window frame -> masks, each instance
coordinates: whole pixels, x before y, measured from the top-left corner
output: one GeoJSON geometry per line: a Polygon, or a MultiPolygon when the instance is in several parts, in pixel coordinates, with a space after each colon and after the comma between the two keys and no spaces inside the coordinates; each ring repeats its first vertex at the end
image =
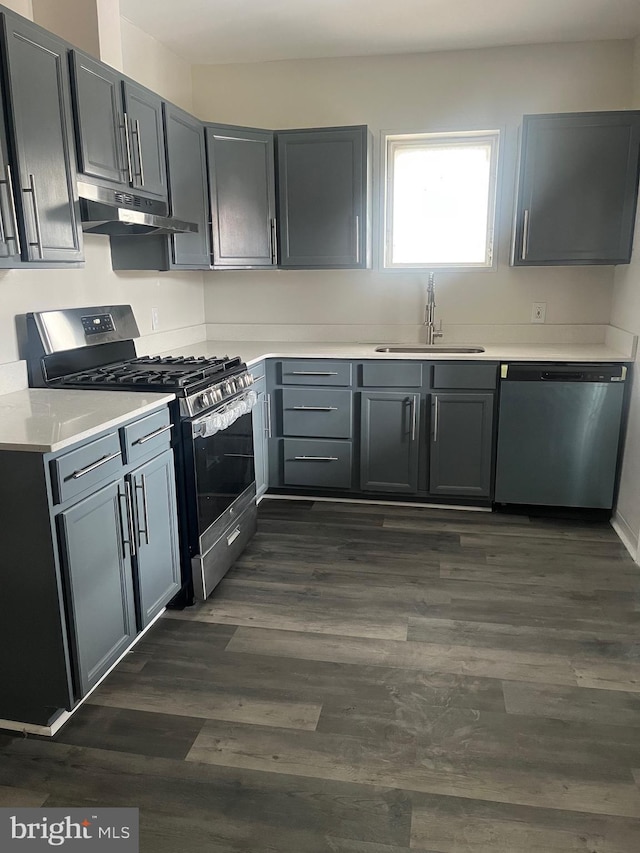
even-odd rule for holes
{"type": "Polygon", "coordinates": [[[498,200],[500,181],[500,167],[503,131],[500,127],[491,129],[473,130],[394,132],[381,132],[382,173],[381,226],[382,235],[380,259],[382,271],[389,272],[441,270],[479,272],[497,270],[497,254],[496,237],[498,230],[498,200]],[[393,226],[392,197],[393,175],[393,151],[398,148],[436,146],[449,144],[472,145],[479,141],[488,141],[491,149],[485,260],[481,262],[467,263],[460,262],[454,263],[391,263],[393,226]]]}

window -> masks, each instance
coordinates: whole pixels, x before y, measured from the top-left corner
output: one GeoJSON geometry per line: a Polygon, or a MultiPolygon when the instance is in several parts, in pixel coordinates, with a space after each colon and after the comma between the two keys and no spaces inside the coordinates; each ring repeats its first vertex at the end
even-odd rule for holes
{"type": "Polygon", "coordinates": [[[493,245],[499,131],[484,131],[443,134],[406,134],[386,136],[385,267],[396,269],[429,267],[485,268],[493,266],[493,245]]]}

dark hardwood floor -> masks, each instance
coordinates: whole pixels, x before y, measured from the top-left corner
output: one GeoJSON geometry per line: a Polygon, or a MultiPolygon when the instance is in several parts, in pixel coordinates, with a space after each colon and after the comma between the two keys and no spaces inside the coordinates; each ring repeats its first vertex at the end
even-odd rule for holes
{"type": "Polygon", "coordinates": [[[260,507],[259,534],[210,600],[192,609],[168,612],[53,740],[0,734],[0,805],[139,806],[143,853],[403,853],[638,853],[640,849],[640,572],[608,525],[486,513],[268,499],[260,507]]]}

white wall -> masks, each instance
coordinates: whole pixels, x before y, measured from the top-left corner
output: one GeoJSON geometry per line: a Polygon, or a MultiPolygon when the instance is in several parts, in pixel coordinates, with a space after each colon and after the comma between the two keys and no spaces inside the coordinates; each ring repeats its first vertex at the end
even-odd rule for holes
{"type": "Polygon", "coordinates": [[[29,19],[33,19],[32,0],[4,0],[3,4],[7,7],[29,19]]]}
{"type": "MultiPolygon", "coordinates": [[[[609,321],[614,272],[612,268],[509,268],[508,261],[516,168],[518,127],[524,113],[533,113],[628,108],[631,98],[632,42],[610,42],[533,46],[401,56],[366,57],[194,67],[194,111],[203,119],[275,128],[368,124],[378,141],[382,130],[442,130],[464,128],[503,129],[502,181],[498,227],[498,271],[494,272],[437,273],[437,315],[459,340],[466,324],[529,324],[532,301],[547,302],[547,324],[605,324],[609,321]]],[[[211,323],[390,324],[398,327],[422,321],[424,277],[414,273],[269,271],[264,273],[205,273],[206,320],[211,323]]]]}
{"type": "MultiPolygon", "coordinates": [[[[640,371],[640,355],[635,364],[626,442],[624,452],[620,488],[617,509],[617,520],[633,551],[637,551],[640,534],[640,379],[638,375],[640,371]]],[[[640,336],[640,216],[637,216],[633,258],[631,265],[616,267],[614,292],[611,323],[640,336]]],[[[635,59],[633,71],[633,81],[632,106],[636,109],[640,109],[640,38],[635,40],[635,59]]]]}
{"type": "MultiPolygon", "coordinates": [[[[190,343],[204,336],[204,310],[202,274],[197,272],[163,273],[114,273],[111,268],[108,238],[90,235],[85,238],[86,266],[82,269],[58,270],[24,270],[0,271],[0,366],[20,358],[18,337],[16,331],[16,316],[29,311],[98,304],[123,302],[132,304],[142,334],[151,334],[151,307],[157,307],[159,316],[158,334],[144,341],[144,351],[159,351],[178,344],[181,339],[190,343]]],[[[139,30],[126,25],[122,27],[126,34],[123,46],[124,72],[188,109],[191,101],[190,78],[187,64],[162,47],[139,30]]]]}

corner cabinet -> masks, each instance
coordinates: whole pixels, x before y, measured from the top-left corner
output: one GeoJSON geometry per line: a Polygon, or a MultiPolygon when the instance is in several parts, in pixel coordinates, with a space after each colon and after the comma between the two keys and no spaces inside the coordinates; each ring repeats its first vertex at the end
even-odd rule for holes
{"type": "Polygon", "coordinates": [[[363,268],[370,266],[369,223],[370,134],[365,126],[280,131],[276,133],[279,238],[279,263],[282,268],[363,268]]]}
{"type": "Polygon", "coordinates": [[[21,17],[3,12],[0,16],[2,28],[4,92],[10,139],[9,151],[15,151],[14,169],[8,173],[5,159],[1,188],[4,240],[0,233],[0,242],[6,245],[8,231],[10,248],[0,253],[0,260],[18,256],[18,238],[21,246],[20,261],[30,265],[44,265],[83,261],[82,238],[76,182],[75,153],[71,109],[67,46],[51,34],[21,17]],[[14,233],[17,221],[19,233],[14,233]]]}
{"type": "Polygon", "coordinates": [[[220,125],[206,125],[212,233],[212,266],[216,269],[247,268],[269,268],[277,265],[274,160],[274,141],[272,131],[220,125]]]}
{"type": "Polygon", "coordinates": [[[640,111],[620,111],[524,116],[522,130],[520,168],[512,256],[513,265],[621,264],[630,262],[637,200],[640,159],[640,111]]]}

